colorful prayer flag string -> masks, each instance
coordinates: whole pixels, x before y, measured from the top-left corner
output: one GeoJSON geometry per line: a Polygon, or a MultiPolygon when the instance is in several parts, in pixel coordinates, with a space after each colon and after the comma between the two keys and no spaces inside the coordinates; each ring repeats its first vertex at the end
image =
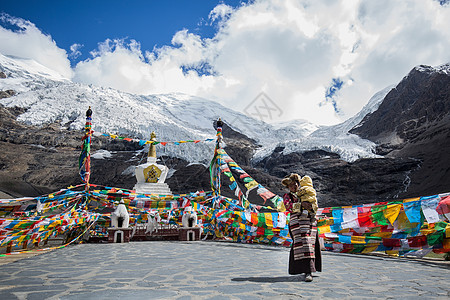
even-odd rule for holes
{"type": "Polygon", "coordinates": [[[114,139],[122,140],[130,142],[134,142],[139,143],[140,146],[143,146],[147,144],[151,144],[156,145],[160,144],[164,146],[168,145],[169,144],[176,145],[180,145],[186,143],[193,143],[195,144],[214,141],[216,139],[210,138],[202,140],[196,139],[198,140],[192,140],[168,141],[155,141],[139,139],[125,137],[114,134],[104,133],[97,133],[94,135],[108,137],[114,139]]]}

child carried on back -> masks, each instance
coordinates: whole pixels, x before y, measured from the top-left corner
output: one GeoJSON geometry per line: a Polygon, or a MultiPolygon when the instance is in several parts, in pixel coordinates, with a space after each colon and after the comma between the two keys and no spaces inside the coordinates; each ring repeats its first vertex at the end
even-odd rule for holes
{"type": "Polygon", "coordinates": [[[300,203],[302,204],[306,202],[312,204],[310,205],[302,205],[303,208],[302,213],[303,216],[307,217],[309,212],[310,216],[310,217],[314,217],[318,208],[315,188],[314,190],[312,180],[309,176],[305,176],[300,179],[300,187],[297,193],[297,195],[300,199],[300,203]],[[306,207],[311,207],[309,208],[304,208],[306,207]]]}

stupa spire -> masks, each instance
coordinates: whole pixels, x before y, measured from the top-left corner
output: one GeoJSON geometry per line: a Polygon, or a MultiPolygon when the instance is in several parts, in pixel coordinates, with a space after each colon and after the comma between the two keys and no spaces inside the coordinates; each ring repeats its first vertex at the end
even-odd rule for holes
{"type": "Polygon", "coordinates": [[[153,130],[150,136],[150,146],[148,154],[149,159],[150,158],[156,158],[156,145],[152,142],[156,142],[156,134],[153,130]]]}

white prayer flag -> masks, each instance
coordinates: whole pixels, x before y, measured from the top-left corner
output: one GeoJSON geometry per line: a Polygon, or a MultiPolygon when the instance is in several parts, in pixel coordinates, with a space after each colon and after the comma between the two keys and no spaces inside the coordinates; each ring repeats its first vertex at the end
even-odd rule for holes
{"type": "Polygon", "coordinates": [[[429,224],[438,222],[439,220],[439,216],[436,210],[437,207],[439,202],[439,195],[438,197],[424,200],[422,200],[421,204],[423,213],[429,224]]]}
{"type": "Polygon", "coordinates": [[[342,229],[351,228],[356,228],[360,227],[358,220],[358,212],[357,207],[353,207],[349,208],[344,208],[343,217],[343,222],[341,223],[342,229]]]}

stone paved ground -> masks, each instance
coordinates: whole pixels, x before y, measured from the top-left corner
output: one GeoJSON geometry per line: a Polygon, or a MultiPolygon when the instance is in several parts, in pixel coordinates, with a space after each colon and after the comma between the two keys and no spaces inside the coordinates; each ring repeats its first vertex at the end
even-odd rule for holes
{"type": "Polygon", "coordinates": [[[292,276],[287,275],[287,268],[289,249],[262,245],[250,245],[205,241],[207,242],[138,242],[126,244],[88,244],[76,245],[6,264],[0,266],[0,299],[185,299],[243,299],[247,300],[269,298],[278,299],[319,298],[392,299],[450,299],[450,270],[448,264],[438,264],[416,261],[368,256],[347,255],[327,252],[323,253],[323,273],[314,273],[314,280],[311,284],[303,281],[304,275],[292,276]]]}

